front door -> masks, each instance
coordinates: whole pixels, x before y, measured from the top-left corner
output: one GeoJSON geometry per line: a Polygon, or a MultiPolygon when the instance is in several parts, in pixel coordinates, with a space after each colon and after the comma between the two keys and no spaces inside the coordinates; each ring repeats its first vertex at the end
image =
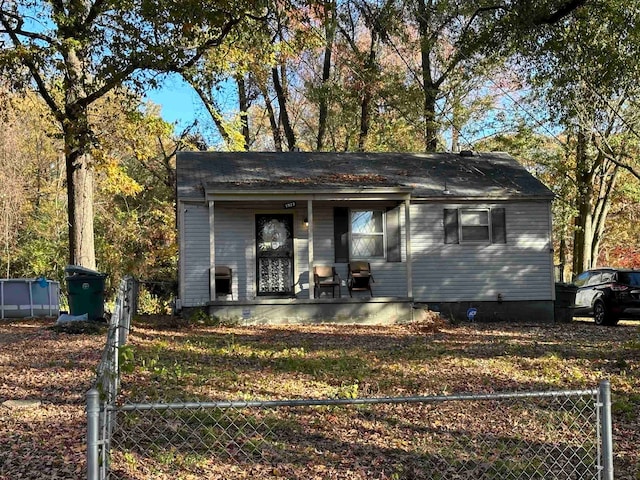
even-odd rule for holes
{"type": "Polygon", "coordinates": [[[257,270],[257,295],[262,296],[293,296],[293,277],[293,214],[258,214],[256,218],[257,270]]]}

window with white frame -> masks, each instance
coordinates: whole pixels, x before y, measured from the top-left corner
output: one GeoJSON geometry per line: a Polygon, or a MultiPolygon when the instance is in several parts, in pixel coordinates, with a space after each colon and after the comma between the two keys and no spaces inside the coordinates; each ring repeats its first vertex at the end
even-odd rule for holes
{"type": "Polygon", "coordinates": [[[384,233],[384,215],[383,211],[375,210],[351,210],[351,240],[350,244],[351,252],[351,258],[384,258],[385,254],[384,233]]]}
{"type": "Polygon", "coordinates": [[[460,209],[460,240],[463,242],[489,242],[490,237],[489,209],[460,209]]]}

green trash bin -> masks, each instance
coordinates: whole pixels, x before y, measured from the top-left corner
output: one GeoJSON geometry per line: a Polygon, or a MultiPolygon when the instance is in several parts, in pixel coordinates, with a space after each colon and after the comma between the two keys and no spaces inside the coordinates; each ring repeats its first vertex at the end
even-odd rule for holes
{"type": "Polygon", "coordinates": [[[65,268],[70,314],[76,316],[87,314],[89,320],[104,320],[104,304],[105,284],[106,274],[82,267],[78,266],[68,266],[65,268]]]}

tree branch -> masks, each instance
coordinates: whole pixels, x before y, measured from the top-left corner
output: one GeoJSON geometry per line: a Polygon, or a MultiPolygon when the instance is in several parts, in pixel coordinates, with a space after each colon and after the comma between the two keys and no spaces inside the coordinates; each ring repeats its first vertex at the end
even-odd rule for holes
{"type": "Polygon", "coordinates": [[[578,8],[583,6],[590,0],[567,0],[554,11],[547,14],[534,18],[533,25],[548,25],[555,24],[578,8]]]}
{"type": "MultiPolygon", "coordinates": [[[[607,159],[618,167],[628,171],[630,173],[635,177],[640,180],[640,169],[632,165],[626,163],[619,159],[615,154],[613,149],[606,138],[602,137],[601,140],[604,148],[597,144],[598,149],[607,159]]],[[[619,157],[626,156],[624,153],[619,157]]]]}
{"type": "Polygon", "coordinates": [[[105,0],[96,0],[92,5],[83,23],[88,26],[92,24],[101,12],[102,11],[102,7],[105,3],[105,0]]]}
{"type": "Polygon", "coordinates": [[[0,13],[3,17],[3,25],[5,25],[5,30],[0,30],[0,33],[8,33],[13,32],[17,35],[36,40],[41,40],[51,44],[55,43],[54,39],[41,33],[26,31],[21,28],[24,24],[24,19],[18,15],[5,10],[0,10],[0,13]],[[16,25],[14,28],[8,27],[9,22],[5,16],[15,21],[16,25]]]}
{"type": "MultiPolygon", "coordinates": [[[[31,58],[25,55],[21,55],[21,59],[28,69],[36,84],[38,90],[46,104],[47,104],[58,121],[62,122],[64,118],[64,114],[48,91],[46,84],[37,67],[31,58]]],[[[15,32],[4,15],[0,15],[0,20],[15,48],[25,48],[15,32]]]]}
{"type": "Polygon", "coordinates": [[[132,73],[141,68],[137,64],[132,64],[115,74],[102,84],[102,86],[82,98],[78,99],[77,103],[79,106],[86,107],[88,106],[105,95],[113,89],[122,84],[132,73]]]}
{"type": "Polygon", "coordinates": [[[207,93],[199,85],[195,80],[183,74],[183,77],[194,89],[200,98],[217,128],[222,138],[227,146],[230,147],[232,143],[230,135],[223,122],[223,118],[221,113],[217,106],[207,93]]]}
{"type": "MultiPolygon", "coordinates": [[[[215,37],[210,39],[197,47],[195,53],[188,60],[181,64],[170,65],[169,69],[176,73],[180,73],[196,64],[206,52],[211,48],[220,45],[224,39],[231,31],[234,27],[240,23],[241,18],[235,18],[231,20],[222,28],[220,33],[215,37]]],[[[148,68],[153,69],[150,65],[148,68]]]]}

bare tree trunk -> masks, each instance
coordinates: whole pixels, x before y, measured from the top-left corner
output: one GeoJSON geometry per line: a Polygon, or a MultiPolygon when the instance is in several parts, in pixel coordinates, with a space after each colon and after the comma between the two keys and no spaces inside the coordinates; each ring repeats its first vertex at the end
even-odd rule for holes
{"type": "Polygon", "coordinates": [[[96,269],[94,244],[93,211],[93,194],[94,182],[91,156],[87,151],[87,146],[79,147],[78,142],[78,135],[68,128],[65,132],[65,154],[67,177],[67,187],[69,226],[69,249],[70,253],[69,262],[73,265],[79,265],[92,269],[96,269]]]}
{"type": "Polygon", "coordinates": [[[606,155],[600,150],[596,157],[590,160],[587,151],[589,138],[582,129],[577,135],[576,158],[576,183],[578,190],[577,204],[578,214],[575,219],[574,250],[573,270],[575,274],[590,268],[594,268],[598,262],[601,243],[605,230],[606,220],[611,206],[612,196],[621,168],[621,153],[606,155]]]}
{"type": "Polygon", "coordinates": [[[559,246],[559,259],[560,263],[559,268],[559,275],[558,282],[565,282],[565,268],[567,259],[566,257],[567,249],[566,240],[563,232],[562,238],[561,238],[559,246]]]}
{"type": "Polygon", "coordinates": [[[591,206],[593,195],[593,173],[588,161],[587,144],[587,138],[585,133],[581,128],[577,135],[576,156],[576,181],[578,192],[576,202],[576,207],[578,212],[574,220],[575,231],[574,236],[573,269],[573,274],[577,274],[592,267],[592,247],[593,235],[591,206]]]}
{"type": "Polygon", "coordinates": [[[419,28],[421,57],[422,85],[424,96],[423,110],[424,122],[424,144],[426,152],[435,152],[437,149],[437,141],[438,125],[436,121],[436,102],[439,91],[439,88],[433,80],[431,69],[431,60],[430,55],[434,47],[434,41],[432,37],[429,25],[430,15],[429,9],[425,3],[425,0],[419,0],[418,4],[417,19],[419,28]]]}
{"type": "Polygon", "coordinates": [[[321,87],[319,103],[318,131],[316,149],[319,151],[323,150],[328,116],[328,85],[330,77],[333,46],[335,37],[336,27],[336,6],[334,1],[325,1],[324,6],[325,42],[325,46],[321,87]]]}
{"type": "Polygon", "coordinates": [[[370,107],[373,95],[372,96],[373,85],[376,80],[377,73],[376,62],[376,52],[377,32],[372,29],[369,53],[366,62],[364,75],[365,79],[363,93],[361,103],[361,107],[360,130],[358,142],[358,151],[365,151],[367,138],[368,138],[371,120],[370,107]]]}
{"type": "Polygon", "coordinates": [[[593,243],[595,238],[594,221],[594,179],[596,169],[590,164],[587,150],[588,136],[582,129],[577,134],[576,157],[576,182],[578,189],[578,196],[576,200],[578,212],[575,221],[575,231],[573,249],[573,273],[577,274],[594,266],[597,259],[593,257],[593,243]]]}
{"type": "Polygon", "coordinates": [[[452,134],[451,141],[451,151],[455,153],[459,152],[460,148],[459,141],[460,133],[459,129],[455,126],[452,127],[451,136],[452,134]]]}
{"type": "Polygon", "coordinates": [[[599,191],[594,210],[593,219],[593,240],[591,246],[591,257],[594,265],[598,262],[601,243],[605,229],[606,219],[610,210],[611,204],[611,195],[615,187],[620,170],[619,166],[603,160],[602,162],[603,168],[599,187],[599,191]]]}
{"type": "Polygon", "coordinates": [[[368,88],[366,86],[364,91],[363,96],[361,101],[360,128],[357,151],[364,152],[366,148],[366,141],[368,137],[370,125],[370,112],[371,94],[368,88]]]}
{"type": "Polygon", "coordinates": [[[433,88],[425,88],[424,116],[425,118],[425,152],[435,152],[437,149],[438,142],[437,144],[438,125],[436,121],[436,102],[438,90],[433,88]]]}
{"type": "Polygon", "coordinates": [[[91,153],[93,134],[90,128],[83,89],[86,79],[82,58],[70,43],[63,55],[67,71],[64,82],[65,100],[65,121],[63,125],[67,186],[69,229],[69,262],[73,265],[78,265],[92,269],[96,268],[94,233],[93,191],[94,187],[93,164],[91,153]]]}
{"type": "Polygon", "coordinates": [[[250,132],[248,120],[248,115],[249,103],[247,95],[245,79],[243,75],[237,75],[236,80],[238,88],[239,104],[239,108],[241,119],[241,129],[244,140],[244,150],[249,150],[250,142],[250,132]]]}
{"type": "Polygon", "coordinates": [[[264,84],[256,82],[264,99],[274,143],[274,147],[275,151],[279,152],[283,152],[282,137],[281,132],[276,118],[275,111],[272,104],[269,94],[268,88],[264,84]]]}
{"type": "Polygon", "coordinates": [[[287,142],[288,151],[294,151],[296,147],[296,141],[294,132],[292,128],[287,109],[286,96],[280,79],[280,75],[277,68],[273,67],[272,70],[272,76],[274,87],[278,101],[279,106],[280,120],[282,124],[287,142]]]}

